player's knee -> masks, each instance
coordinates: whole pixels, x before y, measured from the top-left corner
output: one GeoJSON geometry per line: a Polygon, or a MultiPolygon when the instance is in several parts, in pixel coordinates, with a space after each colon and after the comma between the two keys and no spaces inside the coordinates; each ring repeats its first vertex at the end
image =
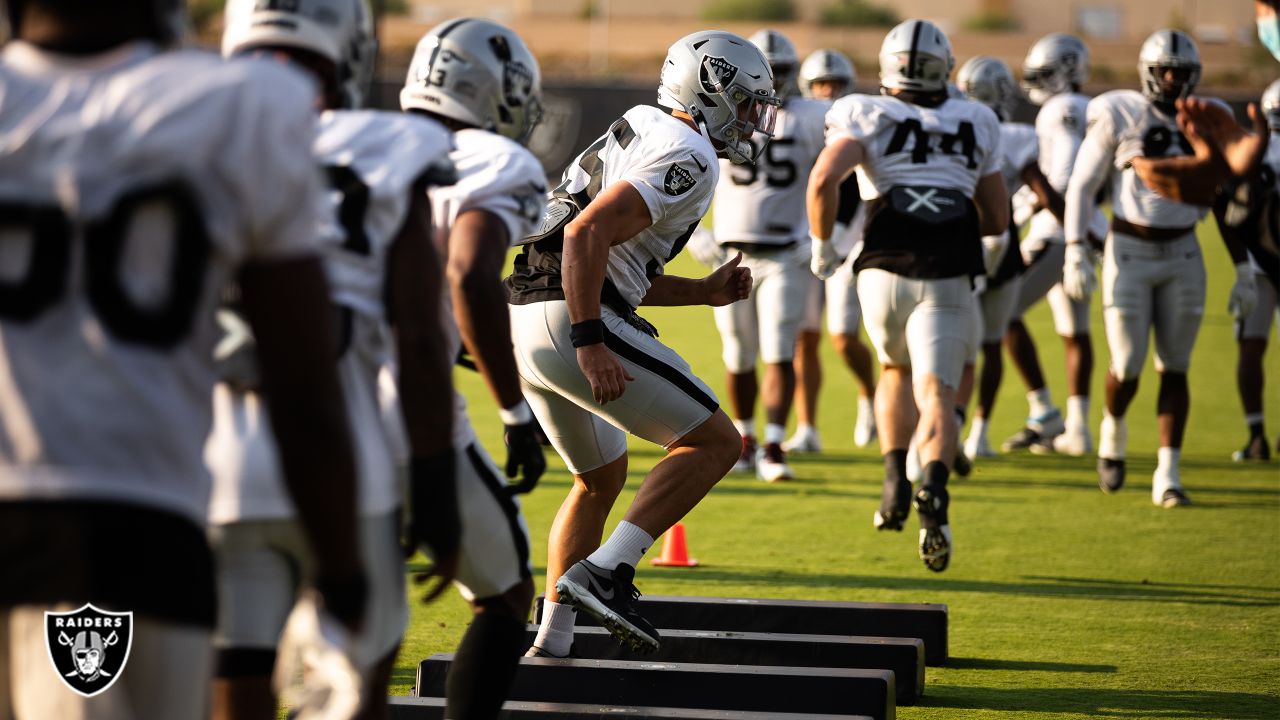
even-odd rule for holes
{"type": "Polygon", "coordinates": [[[1128,383],[1137,382],[1141,373],[1141,361],[1128,361],[1126,362],[1113,364],[1111,368],[1111,373],[1114,378],[1121,383],[1128,383]]]}

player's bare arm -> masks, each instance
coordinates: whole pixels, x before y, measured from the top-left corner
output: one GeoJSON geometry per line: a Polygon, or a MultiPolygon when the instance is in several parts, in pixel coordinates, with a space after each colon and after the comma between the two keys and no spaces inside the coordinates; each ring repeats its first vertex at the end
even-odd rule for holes
{"type": "Polygon", "coordinates": [[[410,538],[414,546],[425,544],[434,555],[431,576],[439,579],[426,593],[424,601],[436,599],[451,583],[457,570],[461,531],[454,472],[454,453],[451,444],[453,416],[452,406],[438,399],[451,388],[451,362],[444,345],[445,334],[440,324],[443,265],[431,242],[430,204],[424,185],[414,187],[408,216],[389,251],[388,262],[388,314],[396,331],[399,401],[412,456],[410,468],[410,538]]]}
{"type": "Polygon", "coordinates": [[[999,172],[995,172],[979,179],[975,189],[974,200],[979,218],[980,230],[983,235],[996,235],[1007,231],[1010,221],[1010,214],[1008,194],[1004,181],[999,172]]]}
{"type": "Polygon", "coordinates": [[[337,343],[330,314],[316,310],[330,306],[328,285],[320,259],[314,257],[245,264],[239,276],[245,314],[258,341],[258,357],[264,394],[270,398],[269,411],[286,482],[317,564],[317,585],[330,612],[350,628],[358,628],[363,614],[366,590],[355,531],[355,459],[336,369],[337,343]]]}
{"type": "Polygon", "coordinates": [[[454,307],[454,315],[461,337],[500,408],[523,412],[523,416],[503,417],[509,454],[505,470],[509,477],[521,476],[520,490],[530,490],[546,469],[546,462],[535,432],[531,414],[521,392],[512,346],[508,307],[501,281],[501,274],[510,242],[509,233],[503,221],[491,212],[477,209],[459,214],[450,232],[446,274],[454,307]]]}
{"type": "MultiPolygon", "coordinates": [[[[625,392],[626,382],[632,380],[618,359],[603,345],[603,326],[600,319],[600,293],[603,285],[610,247],[626,241],[652,224],[649,209],[638,191],[627,182],[619,182],[606,189],[576,218],[565,228],[563,256],[563,287],[570,318],[576,333],[585,336],[577,350],[577,360],[592,388],[594,400],[602,404],[617,399],[625,392]]],[[[575,335],[575,346],[580,341],[575,335]]]]}
{"type": "Polygon", "coordinates": [[[751,269],[741,267],[742,255],[740,251],[706,277],[698,279],[664,275],[653,278],[648,292],[641,305],[654,306],[671,306],[704,305],[719,307],[748,298],[752,287],[751,269]]]}
{"type": "Polygon", "coordinates": [[[806,209],[811,230],[811,242],[813,249],[812,267],[815,274],[824,279],[834,273],[839,261],[835,251],[830,242],[839,205],[839,187],[865,158],[865,149],[856,139],[842,136],[827,144],[813,166],[806,190],[806,209]]]}
{"type": "Polygon", "coordinates": [[[1036,197],[1037,206],[1048,210],[1059,223],[1063,223],[1065,214],[1065,200],[1062,194],[1052,187],[1051,183],[1040,168],[1038,162],[1033,162],[1024,167],[1020,175],[1022,182],[1033,191],[1036,197]]]}
{"type": "Polygon", "coordinates": [[[1159,158],[1135,158],[1133,167],[1144,183],[1154,191],[1175,201],[1210,206],[1223,185],[1235,177],[1246,177],[1258,167],[1266,153],[1270,135],[1263,115],[1254,103],[1249,104],[1248,113],[1253,125],[1253,132],[1238,124],[1227,109],[1216,103],[1193,97],[1177,101],[1179,126],[1193,149],[1193,155],[1159,158]]]}

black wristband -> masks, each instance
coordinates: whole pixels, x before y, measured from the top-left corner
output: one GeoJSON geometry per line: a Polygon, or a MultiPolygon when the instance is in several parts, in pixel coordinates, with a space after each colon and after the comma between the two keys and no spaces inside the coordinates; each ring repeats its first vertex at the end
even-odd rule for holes
{"type": "Polygon", "coordinates": [[[573,347],[578,348],[603,343],[605,327],[601,319],[591,319],[572,324],[570,336],[573,347]]]}

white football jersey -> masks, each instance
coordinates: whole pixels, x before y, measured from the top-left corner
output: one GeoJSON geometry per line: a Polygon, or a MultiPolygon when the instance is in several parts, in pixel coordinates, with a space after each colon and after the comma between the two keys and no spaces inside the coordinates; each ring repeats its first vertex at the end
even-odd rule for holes
{"type": "Polygon", "coordinates": [[[1062,93],[1052,97],[1041,106],[1036,116],[1035,133],[1038,139],[1040,168],[1052,187],[1060,193],[1065,193],[1078,152],[1085,135],[1085,122],[1089,97],[1079,93],[1062,93]]]}
{"type": "Polygon", "coordinates": [[[757,164],[734,165],[727,159],[720,159],[720,177],[715,194],[714,234],[717,242],[735,242],[774,245],[807,240],[808,224],[805,209],[805,191],[809,174],[824,145],[824,118],[830,103],[789,97],[778,113],[774,135],[757,164]]]}
{"type": "MultiPolygon", "coordinates": [[[[408,214],[412,189],[420,178],[447,177],[453,170],[448,158],[452,145],[450,134],[441,124],[421,116],[377,111],[328,111],[320,116],[313,154],[329,182],[328,209],[314,230],[321,243],[333,301],[342,311],[342,354],[338,367],[357,459],[360,513],[367,515],[388,513],[399,504],[394,453],[379,413],[378,374],[393,352],[384,308],[388,254],[408,214]]],[[[206,449],[207,461],[215,478],[210,520],[215,523],[292,516],[291,510],[264,404],[252,396],[239,395],[220,385],[214,396],[215,426],[206,449]]]]}
{"type": "Polygon", "coordinates": [[[1035,129],[1026,123],[1005,122],[1000,125],[1001,142],[1000,147],[1000,167],[1008,195],[1012,198],[1023,185],[1022,173],[1031,164],[1037,162],[1040,150],[1035,129]]]}
{"type": "Polygon", "coordinates": [[[667,112],[652,106],[636,106],[629,110],[603,136],[581,153],[565,171],[561,187],[584,207],[603,190],[620,181],[628,182],[639,193],[649,209],[653,224],[627,241],[611,246],[606,274],[628,304],[638,308],[651,285],[650,278],[662,274],[666,263],[677,255],[710,207],[719,172],[714,148],[701,134],[667,112]]]}
{"type": "MultiPolygon", "coordinates": [[[[457,174],[457,182],[453,185],[434,188],[431,192],[433,222],[439,246],[447,248],[453,226],[459,215],[470,210],[483,210],[499,218],[507,227],[509,241],[514,245],[537,229],[543,213],[547,191],[544,171],[535,156],[523,146],[500,135],[477,129],[464,129],[454,134],[456,148],[450,155],[457,174]]],[[[454,447],[462,450],[476,441],[475,433],[466,413],[466,401],[460,393],[455,392],[454,447]]],[[[448,350],[453,358],[457,356],[463,344],[454,319],[451,296],[447,287],[443,295],[444,325],[450,333],[448,350]]]]}
{"type": "Polygon", "coordinates": [[[319,176],[308,152],[315,125],[312,85],[294,71],[266,61],[225,61],[204,51],[158,52],[152,44],[134,43],[93,57],[68,59],[15,40],[0,55],[0,202],[6,207],[0,227],[0,266],[6,279],[0,307],[0,499],[102,499],[147,505],[182,514],[203,525],[209,500],[209,479],[201,453],[210,425],[210,393],[215,381],[213,350],[220,333],[214,318],[223,288],[239,266],[249,261],[308,256],[316,250],[315,227],[323,203],[319,176]]]}
{"type": "Polygon", "coordinates": [[[1191,154],[1192,150],[1178,128],[1174,117],[1163,114],[1140,92],[1133,90],[1115,90],[1102,94],[1090,102],[1088,108],[1088,130],[1072,173],[1066,217],[1066,239],[1083,238],[1085,223],[1094,209],[1094,195],[1104,182],[1109,184],[1114,217],[1136,225],[1154,228],[1175,228],[1192,227],[1207,214],[1208,209],[1167,199],[1146,187],[1130,164],[1135,157],[1165,157],[1191,154]]]}
{"type": "Polygon", "coordinates": [[[858,168],[859,186],[864,200],[875,199],[897,185],[931,186],[956,190],[971,198],[979,179],[998,171],[1000,159],[1000,123],[992,110],[978,103],[962,99],[949,99],[936,109],[919,106],[892,97],[854,94],[837,100],[826,116],[826,140],[847,136],[859,141],[865,151],[865,158],[858,168]]]}

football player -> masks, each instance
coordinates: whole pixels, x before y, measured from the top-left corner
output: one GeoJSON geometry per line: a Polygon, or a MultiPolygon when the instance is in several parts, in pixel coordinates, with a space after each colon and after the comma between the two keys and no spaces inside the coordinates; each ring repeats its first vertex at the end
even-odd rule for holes
{"type": "MultiPolygon", "coordinates": [[[[852,262],[860,247],[865,212],[862,208],[856,176],[852,176],[840,187],[840,202],[832,237],[839,256],[845,259],[832,277],[823,282],[810,274],[805,310],[801,322],[794,362],[797,388],[795,395],[797,425],[794,435],[782,444],[787,452],[818,452],[822,449],[816,418],[822,375],[819,352],[824,305],[826,309],[826,324],[836,350],[859,383],[853,442],[859,447],[867,446],[876,436],[873,405],[875,382],[872,355],[860,337],[861,312],[852,271],[852,262]]],[[[800,90],[805,97],[830,103],[854,91],[856,70],[847,57],[835,50],[820,49],[809,55],[800,66],[800,90]]]]}
{"type": "Polygon", "coordinates": [[[455,357],[465,345],[498,405],[507,446],[506,477],[522,476],[518,486],[509,486],[475,435],[461,394],[455,394],[454,446],[458,454],[458,488],[463,530],[458,586],[475,614],[460,644],[446,681],[447,717],[497,718],[524,648],[524,629],[534,591],[527,529],[514,493],[531,489],[546,467],[530,408],[522,397],[501,273],[510,246],[535,230],[542,216],[546,193],[545,174],[539,162],[525,146],[542,115],[540,66],[521,38],[510,29],[489,20],[463,17],[434,27],[418,43],[400,98],[403,110],[436,119],[452,130],[456,147],[451,155],[459,176],[456,184],[431,191],[436,242],[447,263],[448,290],[443,302],[452,315],[447,334],[450,354],[455,357]]]}
{"type": "MultiPolygon", "coordinates": [[[[1027,264],[1006,339],[1007,349],[1028,390],[1029,413],[1024,428],[1001,445],[1004,451],[1025,449],[1081,455],[1092,452],[1092,439],[1088,429],[1088,393],[1093,361],[1088,305],[1066,297],[1060,286],[1064,250],[1061,220],[1046,207],[1034,216],[1021,249],[1027,264]],[[1068,390],[1066,422],[1054,403],[1036,354],[1036,346],[1021,318],[1029,308],[1047,296],[1057,334],[1063,339],[1066,355],[1068,390]]],[[[1085,131],[1083,123],[1088,97],[1079,92],[1088,75],[1089,50],[1077,36],[1055,32],[1036,41],[1023,62],[1024,86],[1032,102],[1040,106],[1035,125],[1039,143],[1039,165],[1057,192],[1064,193],[1085,131]]],[[[1103,224],[1100,213],[1093,221],[1100,232],[1103,224]]]]}
{"type": "MultiPolygon", "coordinates": [[[[1068,242],[1063,274],[1064,289],[1076,300],[1086,300],[1096,281],[1092,253],[1085,238],[1097,191],[1107,185],[1115,206],[1104,257],[1102,285],[1104,318],[1111,358],[1106,385],[1106,409],[1099,437],[1098,466],[1100,488],[1107,492],[1119,491],[1125,480],[1127,433],[1124,416],[1136,392],[1152,331],[1156,341],[1155,366],[1161,378],[1158,401],[1159,435],[1158,463],[1152,481],[1152,500],[1157,506],[1174,507],[1190,503],[1180,483],[1179,458],[1190,402],[1187,375],[1191,352],[1204,311],[1205,269],[1194,227],[1208,209],[1167,200],[1145,187],[1129,163],[1134,158],[1190,154],[1191,148],[1177,127],[1175,101],[1190,96],[1201,75],[1201,63],[1195,42],[1182,31],[1159,30],[1144,41],[1138,60],[1142,91],[1118,90],[1102,94],[1089,103],[1087,132],[1066,194],[1066,235],[1068,242]]],[[[1247,317],[1255,301],[1254,271],[1249,266],[1243,244],[1218,216],[1223,239],[1238,269],[1231,297],[1236,317],[1247,317]]]]}
{"type": "MultiPolygon", "coordinates": [[[[323,108],[312,152],[330,184],[328,211],[314,232],[321,238],[341,340],[338,357],[343,389],[356,442],[359,486],[360,547],[370,579],[370,602],[364,625],[351,652],[354,667],[362,673],[363,717],[383,717],[388,683],[408,617],[399,534],[400,501],[394,456],[378,410],[377,379],[381,365],[397,350],[405,423],[413,452],[410,486],[412,520],[437,553],[457,545],[457,511],[447,438],[452,408],[438,393],[449,384],[450,356],[440,339],[441,265],[430,245],[431,209],[425,194],[427,185],[451,179],[450,137],[440,124],[395,113],[357,110],[371,77],[376,49],[368,0],[301,0],[288,4],[265,4],[250,0],[233,0],[228,4],[222,50],[225,55],[275,57],[313,75],[320,97],[288,99],[323,108]]],[[[210,517],[220,577],[214,713],[219,718],[263,717],[276,712],[270,683],[276,659],[276,644],[311,563],[279,483],[274,439],[261,421],[264,406],[275,400],[258,392],[251,358],[236,358],[270,340],[232,331],[219,348],[225,372],[214,396],[215,424],[205,453],[215,480],[210,517]]],[[[235,328],[233,309],[226,309],[223,321],[235,328]]]]}
{"type": "MultiPolygon", "coordinates": [[[[1256,276],[1257,301],[1252,311],[1236,324],[1239,349],[1237,379],[1249,437],[1243,448],[1232,455],[1235,460],[1270,460],[1270,449],[1265,429],[1262,394],[1264,382],[1263,358],[1277,311],[1277,290],[1280,286],[1280,251],[1276,248],[1280,239],[1280,158],[1280,79],[1268,86],[1261,99],[1261,108],[1271,132],[1271,139],[1257,184],[1248,190],[1252,214],[1245,233],[1250,264],[1256,276]]],[[[1280,439],[1276,450],[1280,453],[1280,439]]]]}
{"type": "MultiPolygon", "coordinates": [[[[1019,247],[1018,227],[1012,222],[1007,232],[983,237],[984,264],[986,272],[985,287],[979,296],[980,344],[983,362],[978,388],[978,399],[969,434],[964,444],[964,453],[970,459],[994,456],[987,434],[987,424],[992,412],[1003,369],[1001,345],[1017,299],[1021,273],[1025,267],[1019,247]]],[[[1011,121],[1020,93],[1011,71],[1001,60],[978,55],[966,62],[957,75],[957,84],[967,97],[992,109],[1001,120],[1001,172],[1010,198],[1024,186],[1031,188],[1040,204],[1060,220],[1063,212],[1063,199],[1043,174],[1038,163],[1039,147],[1033,126],[1011,121]]]]}
{"type": "Polygon", "coordinates": [[[664,266],[680,252],[708,209],[719,173],[716,156],[751,164],[764,155],[780,101],[774,96],[773,75],[762,52],[747,40],[727,32],[705,31],[683,37],[670,47],[661,73],[657,108],[640,105],[629,110],[570,165],[549,204],[541,229],[516,260],[515,271],[507,280],[516,353],[525,393],[542,427],[576,479],[551,528],[547,569],[547,603],[533,653],[565,657],[570,651],[575,606],[595,616],[620,639],[635,648],[653,650],[660,644],[657,631],[635,611],[634,569],[655,538],[690,511],[740,457],[741,437],[711,392],[676,352],[656,339],[656,330],[635,312],[638,305],[725,305],[747,297],[752,280],[739,255],[701,280],[665,275],[664,266]],[[627,477],[627,432],[664,447],[668,453],[648,473],[621,522],[602,546],[604,523],[627,477]]]}
{"type": "Polygon", "coordinates": [[[722,339],[729,402],[742,440],[742,455],[733,470],[747,473],[754,469],[759,479],[769,482],[790,480],[792,475],[781,446],[796,384],[792,361],[809,283],[807,232],[803,199],[804,181],[823,146],[823,124],[827,103],[799,97],[796,82],[799,59],[793,43],[777,30],[762,30],[749,39],[763,52],[773,72],[775,92],[781,100],[774,137],[753,141],[767,150],[757,152],[757,163],[737,164],[726,158],[720,158],[721,173],[714,197],[715,208],[713,231],[723,261],[733,252],[742,252],[742,266],[750,269],[754,285],[748,300],[714,308],[714,318],[722,339]],[[766,421],[762,446],[757,448],[753,414],[758,390],[762,390],[766,421]],[[757,386],[756,365],[758,356],[765,364],[763,387],[757,386]]]}
{"type": "Polygon", "coordinates": [[[246,322],[258,338],[261,382],[271,396],[271,421],[288,487],[314,561],[312,576],[326,614],[350,631],[361,626],[366,594],[355,525],[355,463],[332,349],[336,344],[326,280],[315,240],[324,200],[310,145],[316,133],[312,83],[276,63],[225,62],[209,53],[172,49],[184,20],[184,3],[173,1],[8,0],[1,4],[16,38],[0,53],[0,193],[4,286],[0,299],[0,419],[6,440],[0,444],[0,701],[0,715],[24,718],[203,718],[209,713],[216,600],[213,557],[205,534],[210,480],[200,452],[210,427],[218,301],[228,281],[237,280],[246,322]],[[85,603],[134,615],[127,664],[110,691],[85,697],[62,685],[50,670],[44,611],[77,609],[85,603]]]}
{"type": "Polygon", "coordinates": [[[947,35],[926,20],[908,20],[888,32],[880,51],[882,97],[851,95],[836,102],[827,115],[827,145],[812,171],[807,193],[815,273],[830,277],[839,258],[830,241],[841,183],[857,169],[864,200],[868,206],[863,248],[854,265],[866,328],[883,367],[876,397],[877,424],[886,473],[881,509],[873,517],[877,528],[901,530],[913,501],[921,519],[919,555],[930,570],[945,571],[952,553],[946,485],[958,447],[954,396],[970,351],[975,313],[970,278],[984,274],[981,237],[1005,232],[1009,224],[1009,201],[999,169],[999,121],[988,107],[963,99],[948,99],[947,82],[955,63],[947,35]],[[919,434],[923,481],[915,494],[906,476],[907,449],[913,434],[919,434]]]}

